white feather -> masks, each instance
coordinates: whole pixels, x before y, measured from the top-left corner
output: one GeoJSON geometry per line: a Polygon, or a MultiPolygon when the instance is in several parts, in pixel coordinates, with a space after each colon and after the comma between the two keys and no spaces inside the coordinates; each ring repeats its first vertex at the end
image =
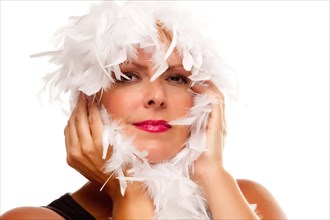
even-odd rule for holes
{"type": "Polygon", "coordinates": [[[172,30],[173,34],[171,43],[165,55],[164,60],[167,60],[169,56],[170,56],[174,49],[177,43],[177,34],[176,29],[174,24],[173,23],[173,28],[172,30]]]}
{"type": "Polygon", "coordinates": [[[157,70],[153,75],[150,80],[151,81],[153,81],[157,78],[168,69],[168,65],[166,61],[164,61],[164,63],[163,61],[157,70]]]}
{"type": "Polygon", "coordinates": [[[192,55],[188,52],[189,53],[186,53],[183,57],[182,63],[185,70],[190,71],[192,69],[194,62],[192,55]]]}

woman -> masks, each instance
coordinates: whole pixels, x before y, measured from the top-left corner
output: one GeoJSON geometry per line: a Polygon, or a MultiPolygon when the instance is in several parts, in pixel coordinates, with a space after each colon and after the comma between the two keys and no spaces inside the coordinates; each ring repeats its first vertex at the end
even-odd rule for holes
{"type": "Polygon", "coordinates": [[[235,89],[231,82],[233,76],[225,70],[225,66],[201,34],[193,19],[183,12],[166,4],[138,3],[132,2],[119,6],[112,2],[105,2],[92,8],[89,14],[75,19],[67,27],[63,28],[63,45],[60,50],[41,54],[51,56],[54,63],[60,68],[46,78],[54,98],[59,99],[61,94],[70,91],[74,108],[64,132],[68,163],[90,181],[72,194],[67,194],[45,207],[34,207],[18,208],[3,214],[2,219],[22,218],[65,219],[92,219],[151,218],[166,219],[170,218],[185,219],[252,219],[265,218],[284,219],[285,215],[275,200],[265,188],[255,182],[244,180],[235,180],[224,167],[222,158],[226,127],[224,116],[224,96],[231,97],[235,89]]]}

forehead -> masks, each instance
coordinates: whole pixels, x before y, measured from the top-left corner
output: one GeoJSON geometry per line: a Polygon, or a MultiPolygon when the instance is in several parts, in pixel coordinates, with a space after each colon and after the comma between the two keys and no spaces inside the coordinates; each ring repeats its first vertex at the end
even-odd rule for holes
{"type": "MultiPolygon", "coordinates": [[[[137,48],[136,53],[136,58],[134,59],[130,59],[121,64],[122,65],[131,64],[129,63],[135,62],[133,63],[138,63],[144,66],[153,66],[157,65],[160,61],[159,59],[163,60],[163,56],[161,57],[157,57],[157,52],[156,54],[154,50],[149,51],[151,50],[141,48],[137,48]]],[[[168,58],[167,57],[166,61],[169,66],[182,66],[182,58],[179,54],[178,50],[175,48],[168,58]]],[[[164,44],[162,47],[161,51],[157,51],[162,53],[159,54],[165,54],[168,48],[170,43],[168,42],[166,43],[162,43],[164,44]]]]}
{"type": "MultiPolygon", "coordinates": [[[[156,59],[160,59],[155,56],[155,50],[151,51],[147,49],[139,48],[137,48],[136,52],[136,56],[133,58],[129,59],[119,65],[122,67],[128,66],[134,64],[134,66],[142,68],[149,68],[153,69],[158,67],[159,60],[156,59]]],[[[174,49],[172,53],[170,55],[166,60],[167,63],[169,67],[178,66],[176,67],[181,66],[182,68],[182,59],[177,49],[174,49]]],[[[164,53],[166,52],[167,48],[165,48],[165,51],[161,51],[164,53]]]]}

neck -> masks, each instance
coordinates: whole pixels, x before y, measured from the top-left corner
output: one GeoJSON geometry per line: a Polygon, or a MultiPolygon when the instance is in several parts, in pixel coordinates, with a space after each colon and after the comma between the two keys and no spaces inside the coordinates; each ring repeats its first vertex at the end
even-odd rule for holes
{"type": "Polygon", "coordinates": [[[87,183],[75,192],[71,194],[71,195],[75,201],[76,201],[85,209],[92,215],[97,219],[107,219],[112,216],[112,201],[109,195],[107,195],[105,191],[100,191],[100,186],[92,183],[91,182],[87,182],[87,183]]]}

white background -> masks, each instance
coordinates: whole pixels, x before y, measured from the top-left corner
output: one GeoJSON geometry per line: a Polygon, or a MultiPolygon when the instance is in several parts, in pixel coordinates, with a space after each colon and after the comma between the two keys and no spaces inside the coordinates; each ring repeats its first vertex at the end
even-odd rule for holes
{"type": "MultiPolygon", "coordinates": [[[[225,148],[225,162],[228,170],[237,178],[248,178],[259,182],[269,189],[282,206],[290,219],[329,219],[329,1],[216,1],[214,2],[184,2],[187,6],[201,9],[197,16],[207,17],[213,36],[221,53],[232,67],[241,75],[241,99],[235,103],[229,103],[226,109],[228,118],[228,136],[225,148]]],[[[45,205],[66,192],[72,192],[84,183],[85,179],[66,164],[63,131],[67,118],[56,105],[39,105],[36,95],[42,85],[40,79],[49,69],[46,58],[29,59],[30,54],[53,49],[51,37],[55,30],[66,23],[67,16],[84,14],[89,8],[89,2],[45,1],[1,1],[1,213],[13,207],[28,205],[36,206],[45,205]]]]}

